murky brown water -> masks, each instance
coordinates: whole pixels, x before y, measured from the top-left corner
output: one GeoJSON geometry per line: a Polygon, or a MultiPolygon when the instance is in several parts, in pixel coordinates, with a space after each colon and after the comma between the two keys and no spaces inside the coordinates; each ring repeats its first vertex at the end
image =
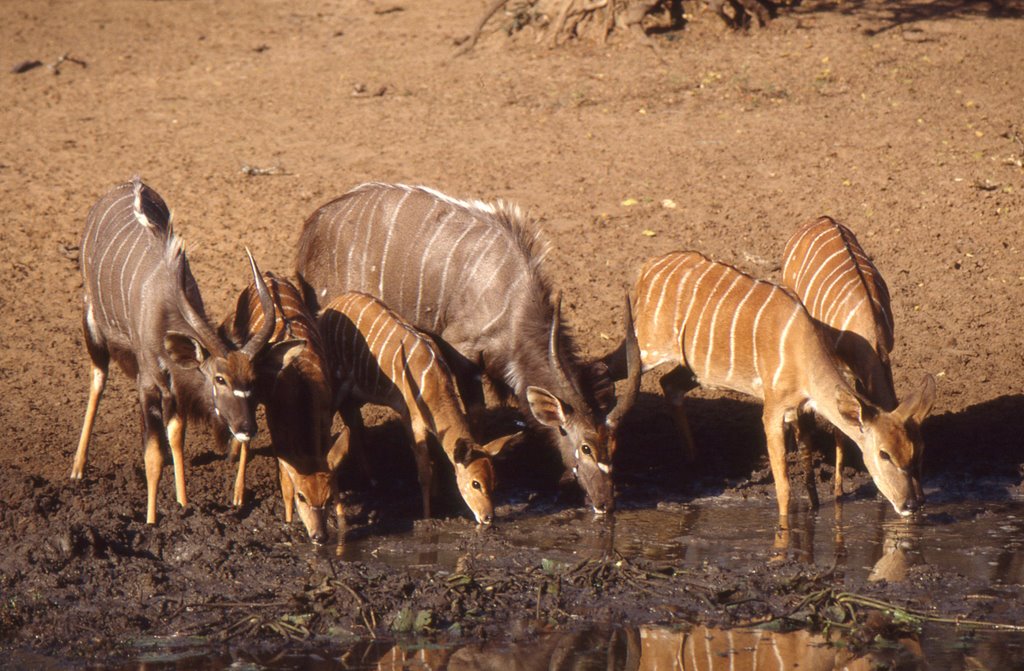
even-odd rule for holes
{"type": "Polygon", "coordinates": [[[829,506],[814,514],[803,511],[793,514],[789,530],[778,530],[774,507],[717,498],[713,504],[662,505],[655,509],[622,510],[605,519],[579,509],[549,514],[529,511],[507,514],[492,528],[479,533],[467,527],[397,533],[345,542],[339,551],[343,560],[381,561],[400,567],[454,568],[465,550],[465,536],[486,532],[515,549],[528,549],[553,560],[566,561],[602,557],[614,552],[626,558],[670,560],[690,569],[707,563],[726,568],[741,568],[785,555],[794,559],[827,567],[835,563],[853,578],[900,580],[910,566],[925,564],[1000,584],[1024,584],[1024,501],[931,504],[923,515],[910,519],[897,518],[883,501],[854,501],[837,508],[829,506]]]}
{"type": "MultiPolygon", "coordinates": [[[[718,498],[710,501],[620,511],[606,520],[580,511],[507,510],[497,526],[482,533],[491,534],[488,545],[531,550],[554,562],[600,557],[614,551],[627,558],[669,560],[694,569],[706,563],[737,569],[773,560],[781,555],[825,567],[835,564],[850,578],[901,581],[914,566],[929,565],[997,586],[1024,582],[1024,501],[931,504],[926,514],[912,520],[897,519],[884,501],[856,501],[815,514],[796,513],[790,529],[780,532],[772,507],[718,498]]],[[[543,635],[525,642],[495,642],[448,646],[372,641],[354,642],[343,654],[266,657],[213,657],[190,648],[187,641],[148,641],[141,645],[139,663],[128,668],[416,669],[563,669],[686,670],[835,669],[1024,669],[1024,633],[967,629],[945,624],[924,624],[919,635],[853,653],[837,631],[830,638],[804,631],[780,632],[767,629],[724,630],[702,626],[682,628],[616,626],[605,624],[543,635]]],[[[455,569],[477,532],[469,526],[446,527],[442,532],[426,525],[411,530],[350,540],[337,550],[345,560],[381,561],[405,568],[455,569]]]]}

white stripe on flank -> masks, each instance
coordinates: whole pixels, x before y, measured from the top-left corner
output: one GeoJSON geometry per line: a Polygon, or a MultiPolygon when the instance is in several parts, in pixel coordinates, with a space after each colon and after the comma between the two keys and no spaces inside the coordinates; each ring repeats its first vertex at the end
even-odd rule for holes
{"type": "MultiPolygon", "coordinates": [[[[517,273],[515,279],[512,284],[505,288],[504,295],[512,296],[517,295],[516,291],[521,283],[526,280],[528,276],[524,273],[517,273]]],[[[498,310],[492,319],[480,329],[480,334],[487,334],[494,325],[506,316],[504,310],[498,310]]],[[[511,385],[518,390],[515,385],[511,385]]],[[[441,317],[438,313],[437,318],[441,317]]]]}
{"type": "Polygon", "coordinates": [[[368,270],[368,260],[370,256],[370,247],[374,243],[373,236],[378,219],[378,209],[386,207],[385,200],[386,192],[375,193],[371,201],[373,205],[368,216],[362,217],[356,220],[356,229],[351,237],[353,238],[352,242],[359,239],[360,233],[365,242],[362,255],[358,269],[355,268],[355,264],[350,264],[347,270],[350,278],[356,280],[355,285],[365,291],[370,277],[368,270]],[[353,272],[358,273],[353,276],[353,272]]]}
{"type": "Polygon", "coordinates": [[[809,293],[812,291],[818,276],[826,267],[833,258],[843,253],[842,250],[833,253],[817,266],[816,270],[808,281],[805,286],[806,287],[805,291],[809,293]]]}
{"type": "MultiPolygon", "coordinates": [[[[129,199],[131,195],[125,195],[110,202],[106,210],[100,215],[94,219],[95,223],[92,229],[94,241],[98,238],[99,231],[101,225],[106,219],[112,210],[116,207],[123,201],[129,199]]],[[[81,251],[84,259],[85,251],[84,244],[81,251]]]]}
{"type": "Polygon", "coordinates": [[[849,311],[846,318],[840,326],[839,329],[841,338],[842,333],[846,331],[850,323],[858,311],[868,298],[864,295],[849,311]]]}
{"type": "Polygon", "coordinates": [[[789,332],[798,314],[804,307],[798,303],[794,307],[793,311],[790,317],[780,335],[778,352],[779,356],[779,361],[772,380],[772,389],[776,388],[783,369],[786,363],[785,357],[786,343],[789,332]]]}
{"type": "Polygon", "coordinates": [[[334,239],[330,247],[334,261],[333,268],[334,282],[336,286],[351,286],[353,265],[353,256],[356,246],[353,241],[358,239],[358,230],[354,232],[353,240],[347,243],[343,242],[342,237],[345,227],[342,223],[347,215],[351,215],[349,220],[354,228],[359,226],[361,222],[366,221],[364,214],[370,203],[375,204],[379,202],[379,198],[364,197],[355,201],[355,204],[361,206],[358,215],[354,214],[353,200],[344,201],[331,215],[326,229],[333,233],[334,239]],[[342,282],[342,275],[338,265],[339,261],[339,256],[338,252],[347,247],[348,251],[346,258],[345,269],[349,282],[342,282]]]}
{"type": "Polygon", "coordinates": [[[130,261],[139,242],[143,239],[142,236],[136,236],[131,248],[127,251],[121,271],[121,280],[119,284],[122,292],[125,323],[130,323],[130,317],[128,311],[128,306],[132,299],[131,289],[134,283],[135,279],[140,273],[141,268],[136,264],[130,264],[133,266],[127,290],[127,292],[124,287],[124,272],[130,261]]]}
{"type": "Polygon", "coordinates": [[[651,294],[660,283],[661,291],[651,321],[651,330],[654,331],[660,318],[660,309],[664,295],[669,286],[668,282],[661,282],[661,276],[666,270],[673,271],[678,267],[678,263],[671,263],[677,260],[677,256],[669,254],[655,261],[646,271],[640,281],[646,283],[647,290],[643,298],[637,297],[638,304],[651,304],[651,294]]]}
{"type": "Polygon", "coordinates": [[[459,246],[465,238],[474,228],[467,226],[460,236],[451,246],[448,251],[448,255],[445,262],[441,278],[441,284],[437,296],[442,299],[446,296],[447,279],[452,259],[457,252],[459,246]]]}
{"type": "MultiPolygon", "coordinates": [[[[407,305],[404,298],[406,279],[411,275],[410,270],[413,262],[412,255],[418,248],[421,252],[420,256],[421,270],[423,263],[423,248],[418,245],[424,234],[424,230],[436,225],[434,214],[439,205],[437,201],[433,201],[429,210],[419,220],[419,224],[413,233],[411,229],[404,237],[408,240],[413,240],[417,244],[406,244],[407,249],[403,259],[398,281],[398,297],[394,304],[403,306],[407,305]]],[[[419,275],[419,282],[422,282],[422,275],[419,275]]],[[[419,315],[412,315],[415,320],[419,315]]],[[[419,285],[416,292],[420,291],[419,285]]]]}
{"type": "MultiPolygon", "coordinates": [[[[400,327],[399,323],[388,315],[387,321],[391,323],[391,327],[387,332],[383,339],[379,340],[380,344],[378,347],[376,340],[384,333],[384,327],[379,331],[375,340],[371,347],[372,358],[378,362],[377,369],[377,378],[374,387],[380,391],[380,386],[384,381],[380,375],[388,376],[386,371],[382,371],[380,364],[380,359],[387,349],[392,337],[400,327]]],[[[398,381],[392,377],[392,382],[398,385],[398,381]]],[[[393,369],[390,374],[394,375],[397,372],[393,369]]],[[[399,337],[401,341],[401,333],[399,337]]]]}
{"type": "MultiPolygon", "coordinates": [[[[652,334],[657,333],[658,324],[662,321],[662,308],[665,296],[670,287],[674,289],[679,287],[684,286],[683,282],[674,282],[670,281],[677,271],[683,268],[683,264],[676,256],[675,263],[667,264],[663,267],[659,269],[657,273],[651,277],[649,286],[647,302],[650,303],[650,295],[654,287],[660,284],[661,288],[657,301],[654,305],[653,314],[651,318],[651,326],[650,330],[652,334]],[[662,277],[666,271],[669,273],[666,277],[662,277]]],[[[670,327],[674,325],[670,323],[670,327]]]]}
{"type": "Polygon", "coordinates": [[[757,376],[756,384],[762,384],[763,380],[761,378],[759,365],[758,346],[758,336],[759,324],[763,314],[768,305],[772,300],[779,287],[773,284],[768,295],[755,316],[752,328],[752,336],[751,340],[753,349],[753,354],[752,358],[754,371],[757,376]]]}
{"type": "MultiPolygon", "coordinates": [[[[102,253],[94,268],[94,272],[97,273],[101,291],[103,287],[102,277],[105,272],[109,273],[111,282],[114,268],[105,268],[105,262],[108,256],[113,252],[113,261],[116,265],[118,251],[125,244],[127,236],[121,236],[132,224],[131,220],[123,221],[121,228],[111,235],[107,246],[102,253]],[[113,247],[117,241],[117,250],[113,247]]],[[[106,310],[106,302],[101,295],[100,305],[106,321],[120,329],[123,328],[114,314],[112,319],[106,310]]],[[[112,300],[118,297],[108,295],[106,300],[112,300]]],[[[110,291],[111,287],[108,283],[105,288],[110,291]]],[[[120,296],[123,305],[124,297],[120,296]]],[[[111,305],[112,310],[117,306],[111,305]]]]}
{"type": "Polygon", "coordinates": [[[835,284],[839,281],[851,271],[857,276],[856,269],[847,264],[843,263],[843,259],[839,259],[833,268],[825,275],[821,278],[819,287],[816,291],[813,302],[813,306],[809,306],[804,302],[810,313],[813,315],[821,314],[825,312],[830,299],[831,292],[835,284]]]}
{"type": "MultiPolygon", "coordinates": [[[[695,354],[699,351],[700,343],[700,335],[703,327],[704,317],[709,307],[712,298],[717,295],[719,287],[729,274],[727,267],[719,264],[713,264],[712,267],[716,267],[722,271],[719,278],[708,292],[702,303],[701,310],[698,316],[692,340],[691,354],[695,354]]],[[[701,377],[708,377],[709,370],[705,368],[698,376],[701,377]]],[[[707,348],[713,351],[714,343],[709,339],[707,343],[707,348]]],[[[691,369],[693,369],[692,362],[687,362],[691,369]]],[[[706,356],[706,361],[710,358],[706,356]]]]}
{"type": "Polygon", "coordinates": [[[478,286],[488,287],[491,285],[476,281],[476,274],[481,264],[494,245],[501,237],[501,229],[497,228],[491,228],[486,235],[480,238],[481,242],[491,237],[482,251],[476,252],[474,246],[474,252],[475,260],[470,268],[464,272],[466,280],[478,286]]]}
{"type": "Polygon", "coordinates": [[[735,334],[738,320],[744,306],[749,298],[754,292],[758,286],[757,282],[751,282],[749,289],[735,309],[733,313],[733,317],[730,328],[729,339],[730,356],[729,363],[729,367],[726,376],[726,381],[731,380],[734,373],[734,369],[736,349],[735,334]]]}
{"type": "MultiPolygon", "coordinates": [[[[817,255],[822,249],[817,247],[819,239],[832,231],[831,227],[827,227],[826,229],[818,233],[810,243],[808,243],[804,257],[796,276],[797,284],[800,284],[802,279],[807,271],[808,265],[817,255]]],[[[814,230],[815,226],[811,226],[808,231],[814,230]]]]}
{"type": "Polygon", "coordinates": [[[417,293],[415,306],[411,316],[415,321],[420,322],[422,317],[420,312],[422,303],[424,282],[424,275],[427,264],[428,252],[433,248],[434,242],[444,229],[447,221],[453,214],[454,211],[450,210],[446,213],[441,215],[438,219],[431,221],[435,208],[432,207],[430,213],[424,218],[424,222],[431,222],[434,229],[430,238],[422,248],[419,258],[419,268],[417,286],[417,293]]]}
{"type": "MultiPolygon", "coordinates": [[[[690,315],[696,300],[697,293],[705,277],[711,270],[715,268],[715,264],[701,260],[706,266],[704,271],[693,284],[693,289],[687,305],[687,309],[682,320],[676,322],[676,327],[678,331],[675,335],[679,341],[680,347],[680,361],[687,364],[685,336],[690,315]]],[[[676,313],[678,314],[680,301],[684,292],[680,290],[677,300],[676,313]]]]}
{"type": "Polygon", "coordinates": [[[867,299],[867,291],[854,291],[855,285],[859,285],[863,288],[860,282],[860,276],[856,275],[851,278],[841,287],[836,290],[834,294],[835,296],[830,305],[823,306],[823,313],[820,318],[821,322],[831,325],[838,316],[843,308],[848,304],[849,300],[859,294],[861,297],[860,302],[867,299]]]}
{"type": "MultiPolygon", "coordinates": [[[[737,272],[736,276],[727,288],[720,298],[711,316],[708,344],[704,366],[706,371],[711,370],[711,358],[714,346],[716,343],[715,332],[718,321],[718,316],[722,306],[735,286],[745,277],[737,272]]],[[[730,349],[730,374],[731,372],[731,363],[733,358],[731,333],[728,345],[730,349]]]]}
{"type": "Polygon", "coordinates": [[[390,219],[385,236],[384,247],[381,254],[380,269],[380,274],[378,284],[378,296],[383,296],[385,270],[392,237],[399,216],[402,208],[406,200],[410,194],[406,191],[402,196],[398,203],[394,206],[394,210],[390,219]]]}

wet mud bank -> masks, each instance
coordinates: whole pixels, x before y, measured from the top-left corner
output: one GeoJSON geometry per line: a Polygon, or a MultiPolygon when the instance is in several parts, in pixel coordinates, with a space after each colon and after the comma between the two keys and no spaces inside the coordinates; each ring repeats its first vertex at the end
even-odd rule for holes
{"type": "MultiPolygon", "coordinates": [[[[142,473],[96,475],[82,484],[53,483],[11,468],[2,477],[10,496],[1,505],[0,642],[12,663],[41,658],[71,669],[101,660],[106,666],[143,658],[151,663],[188,659],[218,668],[217,661],[248,659],[270,666],[292,659],[361,660],[371,668],[388,655],[419,655],[436,646],[448,656],[512,654],[520,644],[540,655],[602,656],[627,669],[630,645],[699,627],[723,630],[756,625],[842,640],[840,649],[857,656],[881,654],[910,664],[945,650],[950,635],[980,646],[992,630],[953,626],[955,622],[1024,623],[1024,506],[1007,480],[993,480],[966,502],[957,492],[929,486],[930,506],[912,519],[897,518],[884,500],[860,492],[871,485],[862,474],[853,479],[861,485],[838,507],[828,500],[816,514],[799,506],[785,529],[778,526],[769,483],[754,477],[733,481],[730,489],[680,496],[661,485],[664,500],[630,495],[629,477],[615,514],[600,517],[559,497],[536,493],[502,501],[496,526],[482,531],[461,515],[413,522],[409,514],[416,501],[414,480],[374,493],[357,491],[346,494],[348,522],[338,542],[317,548],[308,543],[300,524],[283,525],[280,501],[268,495],[238,512],[198,492],[188,510],[177,509],[166,491],[159,526],[143,525],[141,511],[108,489],[141,487],[142,473]]],[[[1024,632],[1000,632],[1002,647],[1024,643],[1024,632]]],[[[685,639],[663,644],[685,648],[685,639]]]]}

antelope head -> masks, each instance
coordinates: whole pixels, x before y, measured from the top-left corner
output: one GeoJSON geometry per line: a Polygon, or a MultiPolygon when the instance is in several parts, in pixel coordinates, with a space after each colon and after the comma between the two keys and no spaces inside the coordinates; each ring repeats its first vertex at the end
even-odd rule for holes
{"type": "Polygon", "coordinates": [[[458,490],[474,516],[478,524],[489,527],[493,520],[493,508],[492,495],[497,481],[491,458],[520,437],[522,432],[507,436],[501,437],[481,446],[464,439],[458,439],[453,454],[453,462],[458,490]]]}
{"type": "Polygon", "coordinates": [[[251,440],[256,432],[253,391],[256,377],[253,360],[267,342],[274,328],[274,308],[273,301],[251,254],[246,250],[263,310],[267,318],[262,329],[238,350],[230,350],[205,319],[193,306],[186,293],[186,277],[187,263],[182,256],[177,269],[177,302],[179,311],[194,334],[171,330],[164,335],[164,346],[172,363],[183,369],[197,372],[200,377],[197,383],[196,396],[212,399],[212,411],[225,425],[235,439],[242,442],[251,440]]]}
{"type": "MultiPolygon", "coordinates": [[[[560,295],[555,300],[555,306],[549,341],[549,360],[559,382],[559,395],[543,388],[532,386],[527,388],[527,399],[533,416],[539,423],[557,431],[560,451],[564,462],[571,467],[574,475],[588,497],[596,513],[604,514],[614,507],[614,491],[612,479],[612,458],[615,447],[614,433],[622,416],[635,399],[635,393],[628,393],[603,421],[598,418],[567,371],[559,343],[560,319],[560,295]]],[[[631,388],[639,386],[639,353],[634,333],[632,340],[637,365],[635,371],[631,370],[631,388]]],[[[627,320],[627,340],[633,331],[631,319],[627,320]]],[[[630,355],[631,367],[634,357],[630,355]]]]}
{"type": "Polygon", "coordinates": [[[312,543],[319,545],[325,543],[328,537],[327,517],[335,494],[332,474],[325,468],[301,469],[279,457],[280,477],[289,479],[294,493],[294,504],[300,518],[308,533],[312,543]]]}
{"type": "Polygon", "coordinates": [[[919,467],[923,452],[920,425],[932,408],[935,394],[935,380],[930,374],[924,378],[921,388],[907,398],[892,412],[886,412],[842,388],[837,389],[837,407],[844,418],[858,427],[860,434],[851,436],[862,450],[865,466],[880,491],[901,516],[908,516],[917,511],[925,502],[919,479],[919,467]]]}

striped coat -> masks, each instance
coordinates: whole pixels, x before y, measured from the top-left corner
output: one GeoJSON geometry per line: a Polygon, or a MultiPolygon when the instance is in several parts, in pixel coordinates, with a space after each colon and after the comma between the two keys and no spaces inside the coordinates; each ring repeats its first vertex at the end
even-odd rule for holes
{"type": "Polygon", "coordinates": [[[489,457],[501,450],[514,436],[503,437],[481,447],[473,439],[451,371],[433,341],[375,298],[363,293],[351,292],[340,295],[325,305],[320,317],[320,324],[335,371],[339,402],[350,424],[359,423],[358,408],[363,403],[384,404],[399,413],[410,435],[418,469],[425,517],[430,517],[430,494],[433,470],[430,460],[427,441],[430,436],[435,437],[454,468],[458,488],[478,523],[490,524],[493,517],[491,493],[495,484],[494,470],[489,457]]]}
{"type": "MultiPolygon", "coordinates": [[[[249,440],[256,432],[252,395],[254,376],[252,360],[270,334],[263,329],[238,349],[221,339],[205,316],[201,299],[179,239],[172,233],[169,210],[161,197],[136,177],[132,182],[118,186],[101,198],[89,212],[79,249],[84,288],[84,334],[92,365],[89,399],[71,474],[72,479],[82,479],[94,420],[112,356],[136,382],[142,409],[147,486],[147,523],[155,523],[157,486],[163,462],[161,443],[166,439],[173,453],[177,501],[186,506],[183,448],[186,426],[190,418],[212,421],[218,430],[224,429],[238,440],[249,440]]],[[[259,287],[260,300],[269,312],[274,311],[250,254],[250,266],[259,287]]]]}
{"type": "Polygon", "coordinates": [[[785,453],[785,429],[803,412],[816,412],[854,441],[864,454],[865,462],[877,486],[901,515],[910,514],[920,506],[908,469],[913,455],[906,420],[931,406],[918,399],[889,413],[858,397],[841,372],[839,364],[803,305],[788,291],[772,283],[757,280],[725,264],[714,262],[696,252],[675,252],[649,260],[642,266],[636,286],[635,328],[644,370],[669,362],[678,367],[663,378],[663,385],[678,414],[682,412],[682,398],[693,379],[701,385],[736,390],[764,401],[763,421],[781,516],[788,515],[789,487],[785,453]]]}
{"type": "Polygon", "coordinates": [[[559,317],[558,304],[541,269],[547,248],[515,205],[460,201],[428,188],[366,183],[318,209],[307,221],[300,238],[297,269],[311,304],[321,305],[346,292],[358,291],[379,298],[417,328],[437,337],[447,360],[458,375],[464,399],[471,404],[482,402],[482,390],[470,380],[482,369],[498,388],[510,391],[531,420],[544,429],[568,468],[573,470],[598,513],[610,509],[613,503],[611,468],[612,436],[624,406],[609,414],[614,390],[603,367],[582,364],[559,317]]]}
{"type": "Polygon", "coordinates": [[[838,355],[864,386],[864,391],[871,400],[886,410],[893,410],[897,404],[889,358],[894,342],[894,326],[888,287],[850,229],[828,217],[821,217],[804,223],[787,242],[783,263],[783,284],[791,289],[804,304],[812,317],[819,322],[838,355]]]}
{"type": "MultiPolygon", "coordinates": [[[[274,453],[277,458],[286,522],[291,523],[295,506],[313,542],[322,544],[327,538],[326,508],[334,496],[331,462],[331,428],[333,413],[333,394],[329,362],[315,318],[306,306],[298,288],[288,280],[268,272],[263,276],[275,307],[272,337],[258,359],[256,390],[258,401],[264,405],[274,453]]],[[[243,342],[265,326],[265,317],[254,283],[239,295],[234,315],[226,320],[221,329],[236,342],[243,342]]],[[[242,505],[249,442],[239,442],[234,447],[240,457],[233,498],[234,506],[242,505]]]]}

